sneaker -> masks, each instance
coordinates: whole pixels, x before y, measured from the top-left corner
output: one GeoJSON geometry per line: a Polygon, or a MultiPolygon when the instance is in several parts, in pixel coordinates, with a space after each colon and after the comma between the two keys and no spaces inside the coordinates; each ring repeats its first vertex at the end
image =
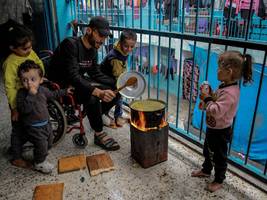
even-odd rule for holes
{"type": "Polygon", "coordinates": [[[114,120],[112,119],[107,115],[103,114],[102,117],[103,125],[110,128],[114,129],[118,128],[117,127],[114,120]]]}
{"type": "Polygon", "coordinates": [[[110,118],[106,115],[104,113],[102,116],[102,120],[104,125],[109,126],[111,122],[110,118]]]}
{"type": "Polygon", "coordinates": [[[29,161],[33,161],[34,159],[34,149],[32,148],[28,148],[30,149],[23,149],[22,156],[24,160],[29,161]]]}
{"type": "Polygon", "coordinates": [[[34,167],[34,169],[41,172],[45,174],[47,174],[51,173],[54,167],[54,165],[45,160],[46,161],[44,161],[41,163],[36,164],[35,162],[34,167]]]}
{"type": "Polygon", "coordinates": [[[116,126],[119,127],[123,127],[123,126],[126,122],[126,120],[121,117],[119,117],[115,119],[116,126]]]}
{"type": "Polygon", "coordinates": [[[121,117],[126,120],[130,120],[130,116],[127,112],[123,112],[121,117]]]}

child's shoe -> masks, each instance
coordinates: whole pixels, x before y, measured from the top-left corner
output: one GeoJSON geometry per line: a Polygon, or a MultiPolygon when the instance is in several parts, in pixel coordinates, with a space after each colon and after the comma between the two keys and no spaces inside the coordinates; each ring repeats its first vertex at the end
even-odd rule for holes
{"type": "Polygon", "coordinates": [[[198,177],[203,178],[208,177],[211,175],[209,174],[204,173],[202,170],[195,170],[197,171],[193,171],[191,174],[191,177],[198,177]]]}
{"type": "Polygon", "coordinates": [[[128,120],[126,121],[130,120],[130,116],[127,112],[123,112],[121,117],[126,120],[128,120]]]}
{"type": "Polygon", "coordinates": [[[117,127],[113,119],[110,118],[112,117],[107,116],[109,115],[103,114],[102,117],[103,125],[110,128],[114,129],[118,128],[117,127]]]}
{"type": "Polygon", "coordinates": [[[54,165],[45,160],[46,161],[44,161],[41,163],[36,164],[35,162],[34,167],[34,169],[41,172],[45,174],[47,174],[51,173],[54,167],[54,165]]]}
{"type": "Polygon", "coordinates": [[[207,186],[207,190],[210,192],[214,192],[222,188],[222,183],[219,183],[214,181],[214,182],[208,184],[207,186]]]}
{"type": "Polygon", "coordinates": [[[104,125],[110,125],[111,121],[109,117],[105,114],[102,115],[102,120],[104,125]]]}
{"type": "Polygon", "coordinates": [[[115,123],[117,127],[123,127],[124,123],[125,125],[125,121],[122,117],[118,117],[116,118],[115,119],[115,123]]]}
{"type": "Polygon", "coordinates": [[[32,168],[32,164],[29,162],[22,159],[14,159],[16,160],[12,160],[11,163],[13,165],[17,167],[29,169],[32,168]]]}
{"type": "Polygon", "coordinates": [[[30,149],[24,149],[22,153],[22,158],[23,156],[24,160],[29,161],[33,161],[34,159],[34,149],[32,148],[28,148],[30,149]]]}

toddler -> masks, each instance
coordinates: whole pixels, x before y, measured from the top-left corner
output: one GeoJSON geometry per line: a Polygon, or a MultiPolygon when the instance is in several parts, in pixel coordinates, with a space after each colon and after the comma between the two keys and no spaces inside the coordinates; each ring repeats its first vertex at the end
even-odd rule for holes
{"type": "Polygon", "coordinates": [[[224,180],[227,167],[227,158],[228,142],[230,141],[232,134],[232,127],[233,118],[235,117],[238,105],[240,93],[238,82],[243,76],[243,85],[252,81],[252,60],[250,55],[243,56],[239,51],[226,51],[219,56],[218,65],[217,78],[221,83],[213,95],[212,94],[204,93],[200,94],[200,99],[204,100],[206,111],[206,122],[207,126],[203,152],[205,159],[201,170],[193,171],[191,175],[193,177],[209,177],[213,168],[215,169],[215,178],[212,183],[208,184],[207,188],[211,193],[221,188],[224,180]]]}
{"type": "Polygon", "coordinates": [[[38,64],[31,60],[27,60],[19,66],[18,72],[18,76],[22,82],[23,88],[20,89],[17,94],[17,110],[19,113],[21,121],[25,130],[26,130],[24,135],[22,135],[23,140],[31,142],[34,146],[34,169],[44,173],[51,173],[54,166],[47,161],[46,158],[48,150],[52,147],[53,139],[53,134],[51,125],[49,121],[49,113],[47,107],[47,101],[54,98],[58,98],[67,94],[72,94],[71,88],[63,90],[50,91],[49,89],[40,85],[43,81],[43,72],[38,64]]]}

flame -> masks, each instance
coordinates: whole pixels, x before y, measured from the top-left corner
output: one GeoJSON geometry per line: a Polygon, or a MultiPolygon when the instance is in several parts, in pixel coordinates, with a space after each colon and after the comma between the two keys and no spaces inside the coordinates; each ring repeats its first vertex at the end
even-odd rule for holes
{"type": "Polygon", "coordinates": [[[146,132],[150,130],[156,130],[164,127],[168,125],[168,123],[165,118],[165,117],[166,116],[162,117],[160,125],[157,127],[151,127],[147,128],[146,125],[146,121],[144,112],[140,111],[138,111],[138,116],[139,116],[137,120],[132,121],[132,118],[131,121],[131,125],[140,130],[144,132],[146,132]]]}

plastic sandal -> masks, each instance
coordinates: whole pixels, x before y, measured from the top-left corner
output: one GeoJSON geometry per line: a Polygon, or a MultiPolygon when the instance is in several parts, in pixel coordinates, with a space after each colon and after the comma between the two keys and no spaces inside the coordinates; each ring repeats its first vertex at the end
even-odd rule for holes
{"type": "Polygon", "coordinates": [[[96,146],[97,145],[108,151],[115,151],[119,149],[120,149],[120,147],[116,141],[112,138],[108,136],[105,132],[103,132],[97,136],[95,134],[94,138],[94,142],[96,146]]]}

